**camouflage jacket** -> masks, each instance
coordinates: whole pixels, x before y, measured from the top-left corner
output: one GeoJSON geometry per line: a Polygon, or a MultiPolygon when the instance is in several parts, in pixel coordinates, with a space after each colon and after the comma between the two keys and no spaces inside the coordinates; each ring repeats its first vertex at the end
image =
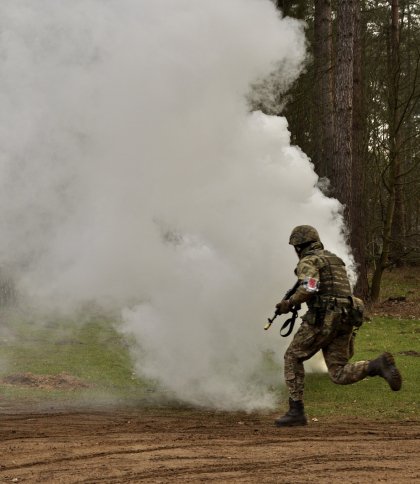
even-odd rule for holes
{"type": "Polygon", "coordinates": [[[295,272],[300,282],[300,286],[290,300],[290,305],[295,305],[306,302],[311,309],[316,300],[332,298],[347,300],[352,293],[344,262],[334,254],[325,250],[320,242],[314,242],[302,251],[295,272]]]}

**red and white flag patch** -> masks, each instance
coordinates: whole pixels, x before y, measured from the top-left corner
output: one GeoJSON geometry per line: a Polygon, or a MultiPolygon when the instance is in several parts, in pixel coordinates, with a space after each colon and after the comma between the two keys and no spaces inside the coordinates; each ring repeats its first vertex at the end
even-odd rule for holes
{"type": "Polygon", "coordinates": [[[317,279],[310,277],[306,277],[308,278],[305,278],[303,285],[308,292],[317,292],[319,288],[319,282],[317,279]]]}

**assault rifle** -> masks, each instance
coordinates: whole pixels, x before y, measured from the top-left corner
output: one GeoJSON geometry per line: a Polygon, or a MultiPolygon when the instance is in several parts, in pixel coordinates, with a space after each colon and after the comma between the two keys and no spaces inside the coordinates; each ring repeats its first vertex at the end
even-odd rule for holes
{"type": "MultiPolygon", "coordinates": [[[[290,335],[293,330],[295,322],[298,316],[298,312],[301,308],[301,304],[292,307],[292,316],[285,321],[282,326],[280,330],[280,336],[286,337],[290,335]],[[287,332],[282,333],[284,329],[287,332]]],[[[284,300],[289,300],[292,295],[296,292],[298,288],[302,283],[298,280],[292,288],[287,291],[283,299],[284,300]]],[[[268,318],[268,323],[265,325],[264,330],[268,330],[271,326],[274,321],[279,314],[276,309],[274,316],[272,318],[268,318]]]]}

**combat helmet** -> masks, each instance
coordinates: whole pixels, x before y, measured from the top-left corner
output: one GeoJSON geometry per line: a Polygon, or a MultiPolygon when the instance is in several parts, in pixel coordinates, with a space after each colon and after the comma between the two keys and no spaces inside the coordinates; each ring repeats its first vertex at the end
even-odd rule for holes
{"type": "Polygon", "coordinates": [[[291,233],[289,241],[290,245],[296,246],[304,244],[311,242],[320,242],[320,238],[318,232],[314,227],[307,225],[301,225],[294,228],[291,233]]]}

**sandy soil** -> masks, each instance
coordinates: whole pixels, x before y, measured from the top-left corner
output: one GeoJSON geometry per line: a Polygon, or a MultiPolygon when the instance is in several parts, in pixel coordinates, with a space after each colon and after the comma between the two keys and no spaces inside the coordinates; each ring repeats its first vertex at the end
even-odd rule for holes
{"type": "Polygon", "coordinates": [[[0,482],[85,483],[105,482],[110,483],[144,482],[153,483],[180,482],[231,482],[250,483],[265,482],[288,483],[370,483],[374,482],[409,483],[420,482],[420,421],[384,422],[355,420],[350,417],[312,421],[307,427],[278,429],[273,426],[274,414],[217,413],[193,410],[156,408],[122,410],[27,413],[4,408],[0,414],[0,482]]]}

